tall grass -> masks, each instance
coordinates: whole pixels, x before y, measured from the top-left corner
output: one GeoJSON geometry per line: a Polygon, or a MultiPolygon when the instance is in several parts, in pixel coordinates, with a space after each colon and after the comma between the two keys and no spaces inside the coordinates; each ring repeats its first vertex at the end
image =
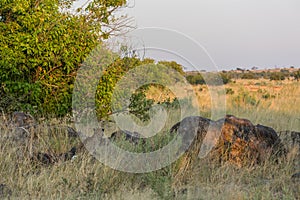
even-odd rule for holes
{"type": "MultiPolygon", "coordinates": [[[[74,160],[60,161],[50,165],[44,165],[32,159],[32,153],[37,152],[44,152],[56,154],[68,151],[71,147],[80,143],[79,139],[70,138],[67,133],[66,126],[72,126],[68,119],[55,119],[41,122],[28,130],[29,136],[22,139],[14,139],[17,132],[10,122],[8,116],[0,115],[0,184],[5,184],[13,193],[9,196],[2,195],[0,198],[21,199],[297,199],[300,195],[300,183],[291,181],[291,175],[300,170],[299,161],[299,149],[293,148],[284,162],[275,163],[270,160],[261,165],[249,167],[239,168],[226,163],[222,165],[214,162],[207,158],[196,160],[184,177],[179,179],[177,175],[180,163],[184,161],[184,157],[169,166],[157,171],[143,174],[132,174],[111,169],[98,161],[85,151],[80,152],[74,160]]],[[[272,127],[276,130],[291,130],[300,131],[300,82],[271,82],[263,80],[256,80],[251,82],[237,79],[236,83],[231,83],[225,86],[233,90],[226,97],[226,113],[249,119],[254,123],[264,124],[272,127]]],[[[156,149],[163,145],[171,139],[162,134],[155,137],[146,143],[133,146],[127,141],[117,141],[119,146],[128,150],[139,152],[156,149]]],[[[211,101],[207,87],[203,86],[194,86],[197,95],[201,112],[206,117],[210,116],[211,101]]],[[[159,98],[169,98],[159,94],[159,98]]],[[[162,133],[167,134],[164,129],[162,133]]]]}

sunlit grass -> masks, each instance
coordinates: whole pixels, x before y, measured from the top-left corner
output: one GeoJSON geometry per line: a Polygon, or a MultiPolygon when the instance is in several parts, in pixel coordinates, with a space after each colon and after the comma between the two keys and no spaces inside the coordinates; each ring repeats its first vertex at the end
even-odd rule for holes
{"type": "MultiPolygon", "coordinates": [[[[75,159],[48,165],[32,162],[30,152],[38,151],[57,154],[68,151],[71,147],[79,143],[79,139],[68,138],[66,126],[74,126],[66,119],[54,119],[42,122],[27,131],[35,137],[29,139],[14,141],[10,138],[15,134],[14,128],[8,123],[10,118],[1,114],[0,121],[0,184],[6,184],[12,191],[11,199],[141,199],[282,199],[297,199],[300,195],[300,184],[291,180],[291,175],[299,170],[299,151],[296,147],[289,154],[287,160],[281,163],[267,162],[261,165],[251,167],[237,168],[228,164],[222,165],[216,164],[207,159],[198,159],[183,178],[176,175],[182,160],[158,171],[144,174],[132,174],[111,169],[98,161],[86,152],[80,152],[75,159]]],[[[300,131],[300,83],[289,81],[279,82],[263,80],[236,80],[236,82],[228,84],[224,88],[232,88],[233,94],[226,94],[226,112],[243,118],[248,118],[255,124],[257,123],[273,127],[276,131],[285,130],[300,131]]],[[[198,98],[199,108],[205,117],[210,117],[211,100],[207,86],[195,86],[194,90],[198,98]]],[[[167,142],[169,138],[159,135],[152,140],[158,143],[162,141],[167,142]]],[[[134,150],[130,143],[125,141],[118,144],[130,150],[134,150]]],[[[159,144],[148,143],[149,150],[159,148],[159,144]]],[[[164,100],[171,97],[169,93],[156,96],[164,100]]],[[[136,148],[137,152],[145,151],[140,143],[136,148]]],[[[149,98],[160,91],[154,89],[149,94],[149,98]]]]}

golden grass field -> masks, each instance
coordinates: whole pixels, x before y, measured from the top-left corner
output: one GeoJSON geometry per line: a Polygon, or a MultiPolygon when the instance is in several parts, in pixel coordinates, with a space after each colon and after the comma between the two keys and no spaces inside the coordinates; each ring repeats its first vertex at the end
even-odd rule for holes
{"type": "MultiPolygon", "coordinates": [[[[69,138],[66,133],[66,125],[72,126],[69,118],[40,121],[38,126],[27,129],[32,136],[29,141],[15,141],[7,139],[14,133],[14,129],[9,125],[7,116],[1,115],[0,120],[1,141],[0,146],[0,184],[5,184],[6,188],[0,188],[0,198],[15,199],[300,199],[300,183],[291,180],[291,175],[300,171],[300,159],[299,149],[295,148],[291,149],[286,159],[279,163],[267,162],[261,165],[239,168],[226,163],[220,166],[205,159],[199,159],[186,175],[184,180],[179,180],[176,173],[178,167],[176,163],[158,171],[144,174],[131,174],[110,169],[96,160],[86,152],[79,153],[73,161],[60,162],[50,165],[42,165],[31,161],[28,150],[35,148],[43,152],[64,152],[70,149],[79,140],[69,138]]],[[[257,80],[235,80],[225,86],[227,92],[226,97],[226,113],[251,120],[255,124],[261,124],[272,127],[277,131],[289,130],[300,131],[300,82],[292,81],[271,81],[261,79],[257,80]]],[[[207,86],[198,85],[193,87],[198,99],[198,106],[204,117],[210,117],[211,100],[207,86]]],[[[171,94],[152,88],[148,93],[148,97],[159,101],[173,96],[171,94]]]]}
{"type": "MultiPolygon", "coordinates": [[[[273,127],[276,131],[285,130],[300,130],[300,83],[292,80],[276,81],[272,81],[264,79],[252,80],[238,79],[224,86],[211,86],[211,89],[218,88],[224,88],[225,92],[228,90],[233,90],[232,94],[226,94],[225,101],[221,102],[226,104],[226,113],[249,119],[254,123],[258,123],[273,127]]],[[[212,98],[211,98],[208,86],[204,85],[193,86],[193,91],[196,95],[198,99],[198,102],[194,102],[194,105],[198,105],[200,111],[204,116],[209,117],[212,105],[212,98]]],[[[156,88],[152,88],[148,94],[148,98],[154,99],[158,101],[162,101],[168,98],[174,98],[174,94],[169,91],[161,91],[156,88]]],[[[186,94],[183,91],[182,94],[186,94]]]]}

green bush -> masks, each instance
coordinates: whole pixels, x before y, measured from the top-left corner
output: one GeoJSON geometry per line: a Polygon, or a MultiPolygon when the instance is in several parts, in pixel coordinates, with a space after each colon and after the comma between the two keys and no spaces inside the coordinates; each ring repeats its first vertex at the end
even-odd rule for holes
{"type": "Polygon", "coordinates": [[[22,110],[36,114],[61,116],[70,112],[74,79],[81,64],[94,47],[100,44],[103,38],[107,38],[108,34],[103,29],[103,24],[107,25],[116,20],[112,15],[112,10],[121,6],[126,2],[123,0],[106,0],[102,1],[96,0],[89,4],[85,11],[88,15],[76,15],[65,12],[61,12],[61,9],[67,8],[72,4],[72,0],[59,1],[47,0],[40,1],[32,0],[15,1],[10,0],[6,1],[0,1],[0,91],[1,97],[6,97],[0,99],[0,110],[7,112],[11,112],[17,110],[22,110]]]}
{"type": "MultiPolygon", "coordinates": [[[[158,79],[167,84],[169,80],[176,81],[177,76],[173,77],[168,73],[169,77],[165,77],[167,72],[162,71],[173,67],[168,64],[168,62],[164,62],[164,65],[160,64],[154,64],[154,61],[145,60],[141,61],[140,59],[134,57],[132,58],[124,57],[126,58],[119,58],[112,64],[108,67],[103,75],[100,79],[97,89],[96,94],[96,108],[97,114],[100,119],[108,117],[112,113],[120,111],[122,112],[126,106],[129,106],[130,112],[137,116],[141,117],[141,120],[147,119],[150,117],[145,114],[150,108],[154,101],[146,99],[145,93],[148,89],[151,84],[145,85],[135,91],[131,91],[131,89],[128,85],[133,80],[130,79],[134,78],[146,72],[142,69],[138,70],[130,76],[135,76],[133,77],[128,76],[129,80],[122,83],[128,84],[120,90],[120,88],[116,88],[117,84],[123,78],[126,73],[135,68],[139,66],[143,67],[143,66],[147,65],[151,70],[147,72],[147,80],[154,80],[158,79]],[[126,102],[123,102],[123,99],[130,99],[129,105],[126,105],[126,102]],[[115,95],[113,100],[113,95],[115,95]]],[[[175,70],[181,74],[182,68],[176,68],[175,70]]],[[[171,64],[175,64],[172,61],[171,64]]]]}
{"type": "Polygon", "coordinates": [[[300,70],[297,71],[292,74],[292,75],[296,81],[299,81],[300,77],[300,70]]]}
{"type": "Polygon", "coordinates": [[[256,74],[255,74],[251,72],[247,72],[249,73],[245,73],[240,77],[243,79],[257,79],[257,78],[256,74]]]}
{"type": "Polygon", "coordinates": [[[243,106],[248,106],[246,105],[255,106],[260,102],[258,101],[257,101],[255,97],[251,95],[248,91],[240,90],[242,91],[239,91],[237,95],[232,98],[232,101],[234,101],[236,105],[243,106]]]}
{"type": "Polygon", "coordinates": [[[274,72],[270,74],[270,80],[285,80],[285,75],[281,72],[274,72]]]}
{"type": "Polygon", "coordinates": [[[195,85],[202,85],[206,84],[213,85],[220,85],[227,84],[231,82],[231,75],[227,73],[215,73],[211,72],[209,73],[205,73],[205,79],[202,74],[197,74],[187,75],[186,79],[190,84],[195,85]]]}
{"type": "Polygon", "coordinates": [[[190,84],[195,85],[201,85],[205,84],[205,81],[202,75],[201,74],[197,74],[195,75],[188,75],[186,78],[186,79],[190,84]]]}
{"type": "Polygon", "coordinates": [[[226,88],[226,94],[232,95],[233,93],[234,95],[234,90],[233,92],[232,88],[226,88]]]}

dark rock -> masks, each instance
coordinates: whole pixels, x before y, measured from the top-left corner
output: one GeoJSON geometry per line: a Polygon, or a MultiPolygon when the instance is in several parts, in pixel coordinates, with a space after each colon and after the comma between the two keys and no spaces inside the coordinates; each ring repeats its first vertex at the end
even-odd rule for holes
{"type": "Polygon", "coordinates": [[[35,122],[34,118],[29,114],[28,114],[21,112],[14,112],[12,115],[12,121],[14,125],[14,126],[19,127],[24,127],[29,125],[35,122]]]}
{"type": "Polygon", "coordinates": [[[293,174],[291,177],[292,180],[296,182],[300,182],[300,172],[293,174]]]}
{"type": "Polygon", "coordinates": [[[104,130],[101,128],[96,128],[98,129],[94,129],[94,134],[91,136],[85,138],[84,141],[80,142],[75,148],[76,150],[76,154],[81,153],[85,153],[87,152],[91,154],[94,154],[99,146],[106,143],[108,139],[104,138],[104,130]]]}
{"type": "Polygon", "coordinates": [[[68,126],[67,129],[67,133],[69,138],[78,138],[80,135],[80,133],[79,133],[74,129],[73,128],[68,126]]]}
{"type": "Polygon", "coordinates": [[[278,132],[282,141],[282,142],[286,147],[286,148],[290,150],[294,148],[295,147],[299,149],[300,151],[300,132],[292,131],[288,131],[288,130],[286,131],[282,131],[278,132]]]}
{"type": "Polygon", "coordinates": [[[78,147],[72,147],[68,152],[59,154],[44,153],[40,152],[36,153],[31,159],[33,162],[37,162],[43,165],[50,165],[56,163],[60,161],[64,162],[70,160],[75,156],[78,149],[76,148],[78,147]]]}
{"type": "Polygon", "coordinates": [[[300,148],[300,132],[298,132],[292,131],[291,134],[292,141],[294,145],[298,145],[300,148]]]}
{"type": "Polygon", "coordinates": [[[199,151],[204,138],[206,135],[209,126],[212,121],[208,119],[198,116],[192,116],[184,119],[176,124],[170,129],[170,133],[173,134],[177,133],[179,137],[182,137],[182,141],[183,143],[179,150],[179,154],[183,151],[187,151],[188,147],[190,152],[199,151]]]}
{"type": "Polygon", "coordinates": [[[271,156],[276,159],[278,157],[286,155],[287,151],[282,142],[280,138],[277,134],[275,130],[269,127],[258,124],[258,125],[255,126],[256,130],[256,135],[257,143],[256,141],[257,147],[257,148],[261,156],[263,156],[267,154],[266,150],[267,151],[269,151],[270,156],[271,156]]]}
{"type": "Polygon", "coordinates": [[[126,131],[119,130],[121,131],[117,131],[111,134],[110,139],[111,140],[113,141],[122,139],[122,138],[136,145],[141,141],[144,142],[144,141],[140,134],[136,132],[133,132],[133,133],[129,131],[125,130],[126,131]]]}
{"type": "Polygon", "coordinates": [[[48,165],[52,164],[56,162],[55,156],[52,155],[47,153],[45,153],[39,152],[35,154],[31,159],[32,161],[37,162],[44,165],[48,165]]]}
{"type": "Polygon", "coordinates": [[[71,150],[70,150],[67,152],[59,155],[60,160],[65,161],[71,160],[76,154],[77,149],[76,147],[72,147],[71,150]]]}
{"type": "Polygon", "coordinates": [[[183,134],[184,141],[193,138],[193,132],[198,132],[192,144],[188,149],[187,155],[193,160],[197,154],[203,157],[208,154],[201,153],[202,150],[206,148],[206,152],[210,151],[209,155],[214,157],[221,162],[226,162],[228,161],[238,166],[241,166],[247,164],[253,164],[262,162],[269,158],[276,153],[280,152],[284,152],[284,149],[280,139],[274,129],[261,125],[253,125],[249,120],[236,117],[228,114],[225,118],[215,121],[200,117],[190,117],[186,118],[179,123],[174,125],[171,129],[171,132],[175,131],[179,133],[183,134]],[[201,146],[204,142],[204,147],[201,146]]]}
{"type": "Polygon", "coordinates": [[[30,133],[29,129],[35,125],[35,121],[33,117],[29,114],[28,114],[21,112],[14,112],[11,117],[11,124],[14,130],[12,131],[14,136],[10,137],[14,140],[13,141],[25,143],[26,138],[30,137],[30,133]]]}
{"type": "Polygon", "coordinates": [[[12,192],[10,188],[5,184],[0,184],[0,198],[7,198],[11,196],[12,194],[12,192]]]}

